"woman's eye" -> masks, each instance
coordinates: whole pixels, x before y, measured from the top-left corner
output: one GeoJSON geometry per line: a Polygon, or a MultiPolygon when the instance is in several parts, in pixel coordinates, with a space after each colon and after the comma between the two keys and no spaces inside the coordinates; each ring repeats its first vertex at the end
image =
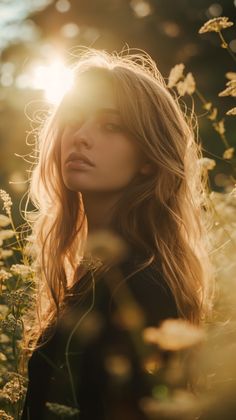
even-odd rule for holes
{"type": "Polygon", "coordinates": [[[108,131],[121,131],[122,129],[122,127],[120,125],[112,123],[105,123],[104,126],[108,131]]]}

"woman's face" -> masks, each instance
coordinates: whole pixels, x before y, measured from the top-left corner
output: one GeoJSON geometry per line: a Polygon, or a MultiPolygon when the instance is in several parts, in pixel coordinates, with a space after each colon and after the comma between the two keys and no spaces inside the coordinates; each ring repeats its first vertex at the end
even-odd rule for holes
{"type": "Polygon", "coordinates": [[[71,106],[71,110],[67,108],[67,114],[73,113],[69,117],[61,138],[61,164],[63,180],[67,188],[74,191],[87,192],[116,192],[125,188],[139,172],[145,174],[148,168],[147,160],[143,158],[143,153],[138,146],[134,139],[127,133],[122,125],[121,119],[119,115],[112,86],[110,81],[100,77],[98,80],[87,81],[82,75],[80,91],[76,102],[71,106]],[[92,162],[92,166],[82,161],[87,157],[92,162]],[[73,153],[76,160],[68,161],[69,156],[73,153]]]}

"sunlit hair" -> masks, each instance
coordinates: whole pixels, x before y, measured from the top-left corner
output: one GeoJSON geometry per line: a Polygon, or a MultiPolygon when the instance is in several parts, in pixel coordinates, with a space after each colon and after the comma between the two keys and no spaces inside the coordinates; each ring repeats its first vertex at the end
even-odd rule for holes
{"type": "MultiPolygon", "coordinates": [[[[213,291],[213,272],[209,256],[209,246],[207,237],[208,221],[208,210],[206,197],[207,175],[203,173],[199,161],[202,156],[202,151],[195,134],[196,121],[192,113],[189,118],[182,110],[177,98],[167,87],[164,80],[150,56],[144,52],[132,53],[113,53],[87,48],[80,52],[74,71],[75,77],[74,90],[79,89],[76,84],[80,75],[84,72],[107,77],[113,85],[122,121],[152,164],[153,171],[147,176],[137,175],[128,187],[117,205],[114,219],[116,229],[130,246],[146,256],[140,268],[153,264],[162,268],[163,274],[176,299],[179,316],[199,325],[210,314],[213,291]]],[[[51,114],[40,131],[37,144],[39,150],[37,164],[33,167],[29,196],[37,210],[28,216],[32,231],[34,264],[37,270],[38,283],[37,300],[37,321],[31,329],[31,333],[36,331],[37,324],[39,333],[58,312],[67,290],[69,279],[71,280],[83,255],[87,234],[87,222],[80,193],[69,190],[63,182],[60,165],[60,142],[63,126],[61,111],[67,100],[69,93],[51,114]]]]}

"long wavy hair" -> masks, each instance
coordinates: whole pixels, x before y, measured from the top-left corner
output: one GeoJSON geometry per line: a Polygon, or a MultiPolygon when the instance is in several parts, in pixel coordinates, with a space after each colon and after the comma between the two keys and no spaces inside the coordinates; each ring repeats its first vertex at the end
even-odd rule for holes
{"type": "MultiPolygon", "coordinates": [[[[143,177],[137,176],[130,184],[117,204],[115,214],[116,228],[126,242],[147,256],[139,269],[152,265],[161,265],[165,279],[173,293],[180,316],[195,324],[202,323],[211,312],[214,289],[213,272],[209,254],[208,232],[209,224],[207,197],[207,174],[203,172],[199,163],[202,156],[202,150],[195,129],[197,125],[193,111],[188,117],[174,92],[169,90],[155,63],[148,54],[139,49],[137,53],[110,53],[92,48],[82,49],[73,68],[75,78],[74,89],[78,89],[77,98],[79,98],[79,87],[76,83],[82,73],[102,74],[112,82],[123,122],[154,168],[149,176],[143,177]]],[[[37,285],[35,317],[30,319],[31,324],[27,334],[31,337],[31,349],[33,336],[38,337],[50,320],[56,317],[67,292],[70,279],[74,278],[76,271],[83,257],[87,238],[87,221],[81,193],[69,190],[63,182],[60,164],[60,142],[64,124],[62,116],[68,98],[66,94],[60,104],[52,111],[39,132],[37,142],[37,161],[33,166],[28,197],[37,209],[28,213],[28,221],[32,230],[32,243],[31,252],[36,273],[37,285]]]]}

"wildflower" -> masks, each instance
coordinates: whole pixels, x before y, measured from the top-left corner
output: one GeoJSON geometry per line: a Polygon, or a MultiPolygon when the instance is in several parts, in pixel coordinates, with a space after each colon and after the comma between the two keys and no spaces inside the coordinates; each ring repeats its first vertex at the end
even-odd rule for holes
{"type": "Polygon", "coordinates": [[[7,358],[4,353],[0,352],[0,361],[3,362],[1,361],[6,361],[7,359],[7,358]]]}
{"type": "Polygon", "coordinates": [[[3,280],[3,282],[13,276],[12,275],[12,274],[3,269],[0,269],[0,282],[2,282],[3,280]]]}
{"type": "Polygon", "coordinates": [[[223,154],[223,158],[227,159],[231,159],[233,155],[234,151],[234,148],[232,147],[227,149],[226,149],[223,154]]]}
{"type": "Polygon", "coordinates": [[[13,204],[11,199],[8,193],[5,191],[1,189],[0,190],[0,197],[3,201],[3,207],[9,217],[11,216],[11,208],[12,204],[13,204]]]}
{"type": "Polygon", "coordinates": [[[236,115],[236,107],[235,107],[231,109],[226,112],[227,115],[236,115]]]}
{"type": "Polygon", "coordinates": [[[14,420],[12,416],[8,415],[5,411],[1,410],[0,411],[0,416],[1,420],[14,420]]]}
{"type": "Polygon", "coordinates": [[[173,392],[172,397],[168,397],[162,401],[155,399],[157,398],[145,397],[140,400],[140,405],[143,411],[147,413],[148,417],[153,418],[182,418],[195,418],[195,419],[199,418],[199,415],[202,410],[210,406],[213,402],[213,397],[210,401],[209,396],[200,398],[196,396],[192,393],[183,389],[178,389],[173,392]]]}
{"type": "Polygon", "coordinates": [[[20,289],[19,290],[11,291],[9,294],[8,292],[4,294],[4,296],[9,307],[10,306],[17,306],[22,304],[26,304],[29,299],[29,298],[28,294],[24,291],[20,289]]]}
{"type": "Polygon", "coordinates": [[[193,76],[192,73],[188,73],[186,77],[183,81],[178,82],[177,87],[177,88],[179,95],[184,96],[186,93],[190,95],[195,91],[196,84],[193,76]]]}
{"type": "Polygon", "coordinates": [[[143,333],[143,337],[145,341],[159,345],[162,349],[175,351],[191,347],[197,344],[202,341],[205,336],[205,332],[201,329],[193,325],[189,322],[185,320],[181,319],[165,319],[159,328],[151,327],[144,329],[143,333]]]}
{"type": "Polygon", "coordinates": [[[33,273],[34,270],[29,266],[27,266],[23,264],[14,264],[10,267],[10,271],[15,275],[18,275],[24,278],[25,277],[26,277],[33,273]]]}
{"type": "Polygon", "coordinates": [[[181,79],[183,75],[183,71],[185,67],[185,65],[181,63],[174,66],[171,70],[168,78],[168,82],[167,86],[170,88],[171,88],[176,85],[177,82],[181,79]]]}
{"type": "Polygon", "coordinates": [[[208,170],[212,170],[216,165],[216,164],[215,160],[205,157],[198,159],[198,163],[201,165],[203,169],[208,170]]]}
{"type": "Polygon", "coordinates": [[[214,129],[221,135],[223,135],[225,132],[224,120],[220,120],[219,122],[213,124],[214,129]]]}
{"type": "Polygon", "coordinates": [[[20,320],[15,319],[13,315],[11,313],[7,318],[0,320],[0,328],[5,332],[10,334],[14,333],[18,333],[21,329],[21,324],[20,320]]]}
{"type": "Polygon", "coordinates": [[[211,19],[204,23],[204,25],[198,30],[199,34],[205,33],[208,32],[219,32],[223,29],[225,29],[234,25],[234,23],[227,20],[230,18],[226,17],[217,17],[212,19],[211,19]]]}
{"type": "Polygon", "coordinates": [[[229,78],[227,79],[232,80],[236,79],[236,73],[234,72],[228,72],[225,74],[226,78],[229,78]]]}
{"type": "Polygon", "coordinates": [[[234,79],[235,80],[231,80],[226,84],[227,86],[228,87],[217,95],[221,97],[226,96],[231,96],[235,97],[236,95],[236,80],[234,79]]]}
{"type": "Polygon", "coordinates": [[[205,109],[209,111],[212,107],[212,103],[210,102],[208,102],[204,104],[203,107],[205,109]]]}
{"type": "Polygon", "coordinates": [[[24,382],[22,378],[21,380],[19,375],[16,377],[15,377],[5,384],[3,388],[3,391],[8,397],[11,402],[11,403],[15,403],[19,401],[20,399],[24,397],[26,389],[24,385],[24,382]]]}
{"type": "Polygon", "coordinates": [[[79,414],[79,410],[76,408],[75,408],[60,404],[51,402],[46,402],[46,405],[48,409],[58,416],[65,417],[72,417],[77,414],[79,414]]]}
{"type": "Polygon", "coordinates": [[[218,111],[217,108],[214,107],[210,114],[207,118],[211,120],[215,120],[217,116],[218,111]]]}
{"type": "Polygon", "coordinates": [[[0,334],[0,344],[4,344],[9,343],[10,339],[6,334],[0,334]]]}
{"type": "Polygon", "coordinates": [[[9,225],[10,223],[10,221],[9,217],[5,216],[7,215],[1,214],[0,215],[0,227],[4,227],[9,225]]]}
{"type": "Polygon", "coordinates": [[[0,246],[4,240],[9,239],[15,236],[15,232],[13,230],[9,229],[4,229],[6,230],[1,230],[0,233],[0,246]]]}
{"type": "Polygon", "coordinates": [[[0,260],[3,260],[13,255],[13,251],[11,250],[5,250],[1,248],[0,249],[0,260]]]}

